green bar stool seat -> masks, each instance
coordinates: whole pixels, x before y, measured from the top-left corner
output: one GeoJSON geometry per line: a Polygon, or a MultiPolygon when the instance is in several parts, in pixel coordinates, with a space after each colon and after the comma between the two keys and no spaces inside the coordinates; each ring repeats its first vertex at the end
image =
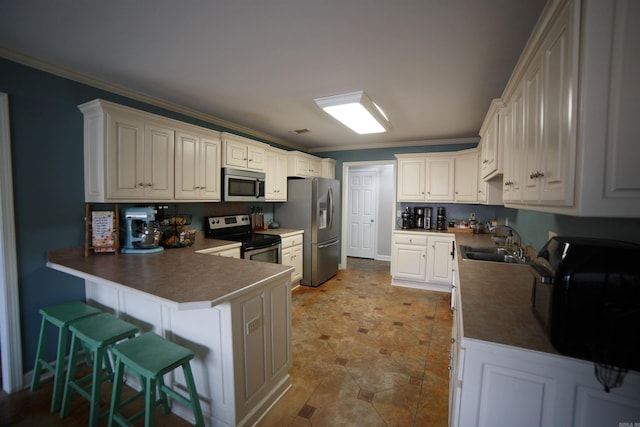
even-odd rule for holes
{"type": "Polygon", "coordinates": [[[190,360],[194,357],[194,353],[188,349],[165,339],[154,333],[149,332],[117,345],[112,350],[115,361],[115,374],[108,425],[112,426],[114,422],[120,425],[129,426],[130,422],[145,414],[145,427],[151,427],[155,425],[155,408],[161,404],[165,416],[169,411],[168,395],[189,408],[193,411],[196,426],[204,426],[204,421],[197,392],[190,365],[190,360]],[[182,366],[188,390],[188,398],[165,385],[162,376],[182,366]],[[141,391],[121,402],[121,394],[123,382],[123,374],[125,368],[141,378],[141,391]],[[143,395],[145,399],[145,407],[127,419],[119,410],[143,395]],[[156,400],[156,387],[160,398],[156,400]]]}
{"type": "Polygon", "coordinates": [[[108,350],[115,344],[123,340],[133,338],[139,330],[136,326],[107,313],[102,313],[76,322],[70,325],[69,329],[72,333],[71,349],[60,417],[65,418],[69,412],[71,399],[74,392],[89,400],[90,406],[89,426],[97,426],[100,416],[106,416],[108,412],[100,414],[100,397],[102,384],[113,379],[113,372],[109,358],[108,350]],[[93,354],[93,366],[92,373],[80,378],[76,379],[77,349],[81,345],[93,354]]]}
{"type": "Polygon", "coordinates": [[[64,360],[67,348],[67,339],[69,331],[69,326],[75,322],[100,313],[102,312],[98,309],[79,301],[70,301],[42,308],[39,311],[42,317],[41,326],[31,384],[30,388],[32,392],[39,388],[41,375],[45,370],[53,374],[54,381],[51,405],[51,413],[56,412],[60,410],[61,400],[64,382],[63,376],[65,364],[64,360]],[[47,333],[49,324],[58,327],[58,341],[56,354],[55,367],[43,358],[43,354],[45,350],[47,333]]]}

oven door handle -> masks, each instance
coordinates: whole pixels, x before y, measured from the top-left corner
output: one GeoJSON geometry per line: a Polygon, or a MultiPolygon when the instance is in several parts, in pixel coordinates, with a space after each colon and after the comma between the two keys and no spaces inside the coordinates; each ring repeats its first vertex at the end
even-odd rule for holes
{"type": "Polygon", "coordinates": [[[281,244],[281,242],[275,242],[268,245],[250,246],[245,246],[244,249],[245,252],[256,250],[272,248],[273,247],[275,247],[281,244]]]}

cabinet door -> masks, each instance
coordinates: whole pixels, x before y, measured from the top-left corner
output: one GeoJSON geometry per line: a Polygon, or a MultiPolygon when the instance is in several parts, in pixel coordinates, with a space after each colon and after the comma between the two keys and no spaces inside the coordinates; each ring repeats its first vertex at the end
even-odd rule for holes
{"type": "Polygon", "coordinates": [[[430,282],[435,283],[452,284],[453,274],[453,258],[452,253],[455,249],[453,239],[442,237],[436,237],[428,239],[428,254],[427,258],[428,262],[427,271],[428,271],[427,280],[430,282]]]}
{"type": "Polygon", "coordinates": [[[575,146],[576,142],[571,133],[572,122],[571,117],[572,110],[579,108],[573,101],[577,87],[577,83],[573,78],[576,69],[571,58],[572,52],[572,22],[570,14],[570,3],[566,4],[552,28],[543,45],[541,50],[544,79],[544,94],[542,98],[543,107],[544,127],[542,142],[542,155],[540,161],[540,171],[542,175],[537,178],[541,182],[540,197],[541,202],[560,202],[565,205],[573,205],[573,193],[575,174],[575,146]]]}
{"type": "Polygon", "coordinates": [[[523,147],[523,169],[524,175],[522,178],[523,183],[522,194],[522,200],[526,202],[538,202],[539,197],[540,181],[540,176],[544,171],[541,160],[542,154],[541,138],[542,130],[542,113],[541,109],[542,105],[542,90],[541,72],[539,56],[537,56],[531,62],[524,79],[524,112],[525,116],[524,120],[523,147]]]}
{"type": "Polygon", "coordinates": [[[506,201],[519,203],[521,200],[522,192],[523,166],[524,116],[524,104],[522,83],[516,91],[511,102],[512,127],[511,132],[511,142],[505,145],[505,150],[508,146],[507,154],[509,157],[505,157],[505,164],[508,164],[508,175],[505,179],[505,186],[509,187],[507,194],[504,195],[506,201]]]}
{"type": "Polygon", "coordinates": [[[287,160],[286,155],[275,150],[267,150],[265,154],[265,164],[266,180],[265,201],[286,201],[287,197],[287,160]]]}
{"type": "Polygon", "coordinates": [[[426,201],[454,201],[454,157],[448,157],[440,158],[438,157],[427,158],[426,175],[427,173],[426,196],[426,201]]]}
{"type": "Polygon", "coordinates": [[[130,116],[110,111],[107,115],[107,163],[105,167],[107,176],[107,184],[106,199],[143,199],[145,188],[152,183],[145,181],[144,168],[144,121],[134,116],[130,116]]]}
{"type": "Polygon", "coordinates": [[[392,275],[397,278],[426,282],[426,261],[427,251],[425,247],[406,245],[396,244],[393,248],[392,260],[394,261],[392,265],[392,275]]]}
{"type": "Polygon", "coordinates": [[[477,153],[469,153],[471,154],[458,155],[455,160],[455,200],[458,202],[474,202],[478,200],[478,157],[477,153]]]}
{"type": "Polygon", "coordinates": [[[398,159],[398,195],[397,197],[399,201],[425,201],[426,167],[426,161],[423,157],[422,159],[398,159]]]}
{"type": "Polygon", "coordinates": [[[265,148],[248,144],[246,148],[247,158],[246,167],[253,170],[264,171],[265,169],[265,148]]]}
{"type": "Polygon", "coordinates": [[[224,162],[225,166],[231,167],[235,167],[246,168],[248,159],[247,154],[247,144],[239,142],[234,141],[229,139],[224,141],[225,147],[225,157],[224,162]]]}
{"type": "Polygon", "coordinates": [[[288,161],[287,157],[285,153],[281,153],[276,156],[276,173],[275,178],[276,182],[277,200],[280,201],[287,201],[287,191],[288,161]]]}
{"type": "Polygon", "coordinates": [[[491,120],[484,133],[481,137],[481,177],[483,178],[490,175],[498,170],[499,119],[499,115],[495,114],[491,120]]]}
{"type": "Polygon", "coordinates": [[[144,173],[146,182],[151,183],[145,189],[145,198],[153,200],[172,200],[174,196],[174,141],[175,133],[173,128],[167,127],[153,123],[148,123],[145,129],[145,155],[144,153],[145,164],[144,173]]]}
{"type": "Polygon", "coordinates": [[[300,176],[302,177],[311,176],[311,171],[310,159],[304,156],[300,155],[290,155],[292,159],[291,163],[293,166],[289,172],[293,176],[300,176]]]}
{"type": "Polygon", "coordinates": [[[200,165],[199,158],[200,144],[197,136],[179,131],[176,134],[175,161],[175,199],[198,199],[198,178],[200,165]]]}
{"type": "Polygon", "coordinates": [[[303,249],[302,245],[297,245],[291,248],[291,263],[290,265],[294,267],[294,272],[292,275],[292,281],[301,280],[303,277],[303,249]]]}
{"type": "Polygon", "coordinates": [[[176,134],[175,165],[175,198],[179,200],[198,200],[219,201],[221,196],[220,187],[220,140],[216,138],[179,131],[176,134]]]}
{"type": "Polygon", "coordinates": [[[213,137],[203,136],[200,141],[199,178],[198,183],[200,194],[200,199],[211,201],[221,201],[221,143],[220,139],[213,137]]]}
{"type": "Polygon", "coordinates": [[[309,162],[309,168],[310,176],[317,177],[321,176],[322,170],[322,164],[320,160],[311,159],[309,162]]]}

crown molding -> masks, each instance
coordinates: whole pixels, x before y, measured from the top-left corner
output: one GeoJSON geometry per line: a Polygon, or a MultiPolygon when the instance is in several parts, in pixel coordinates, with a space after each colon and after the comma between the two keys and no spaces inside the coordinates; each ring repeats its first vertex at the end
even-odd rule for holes
{"type": "Polygon", "coordinates": [[[307,152],[312,153],[336,151],[362,150],[369,149],[400,148],[417,146],[450,145],[474,143],[479,143],[479,137],[468,137],[464,138],[432,139],[409,141],[401,141],[377,143],[362,145],[345,145],[320,147],[308,149],[307,152]]]}
{"type": "Polygon", "coordinates": [[[305,151],[305,148],[291,142],[220,118],[158,98],[100,80],[22,53],[0,45],[0,57],[45,72],[83,84],[142,102],[196,119],[269,142],[295,149],[305,151]]]}

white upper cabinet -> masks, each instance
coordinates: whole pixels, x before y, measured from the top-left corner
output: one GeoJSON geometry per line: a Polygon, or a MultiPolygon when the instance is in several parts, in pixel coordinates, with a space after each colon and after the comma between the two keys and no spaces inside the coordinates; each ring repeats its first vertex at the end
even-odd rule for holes
{"type": "Polygon", "coordinates": [[[85,201],[95,203],[111,202],[154,201],[167,201],[173,199],[174,185],[174,131],[171,125],[156,116],[100,100],[95,100],[79,106],[84,116],[84,151],[85,201]]]}
{"type": "Polygon", "coordinates": [[[318,157],[297,151],[288,151],[288,176],[299,177],[320,177],[322,173],[322,160],[318,157]]]}
{"type": "Polygon", "coordinates": [[[422,157],[403,157],[398,159],[397,184],[398,188],[397,197],[398,201],[426,201],[426,158],[422,157]]]}
{"type": "Polygon", "coordinates": [[[471,149],[456,152],[417,154],[395,154],[398,160],[397,177],[397,202],[454,202],[465,203],[478,201],[478,149],[471,149]]]}
{"type": "MultiPolygon", "coordinates": [[[[455,169],[455,160],[451,152],[445,156],[431,155],[427,158],[426,173],[427,177],[426,190],[426,201],[437,202],[454,201],[455,197],[454,173],[455,169]]],[[[472,178],[475,180],[475,176],[472,178]]]]}
{"type": "Polygon", "coordinates": [[[265,197],[265,201],[287,201],[287,167],[288,160],[286,151],[273,148],[268,148],[265,153],[265,159],[266,173],[265,182],[266,186],[265,197]]]}
{"type": "Polygon", "coordinates": [[[329,158],[322,158],[321,161],[321,176],[325,178],[334,179],[335,179],[336,160],[329,158]]]}
{"type": "Polygon", "coordinates": [[[498,175],[503,173],[503,162],[502,145],[500,139],[500,114],[503,107],[503,102],[499,99],[494,99],[491,103],[489,110],[481,127],[480,132],[481,141],[480,142],[480,163],[481,178],[488,180],[498,175]]]}
{"type": "Polygon", "coordinates": [[[221,201],[221,174],[220,170],[221,144],[219,133],[212,131],[207,133],[190,130],[176,130],[175,165],[175,200],[192,201],[221,201]]]}
{"type": "Polygon", "coordinates": [[[456,153],[455,162],[455,202],[478,202],[478,151],[475,149],[456,153]]]}
{"type": "Polygon", "coordinates": [[[503,94],[504,114],[500,121],[500,144],[504,144],[504,199],[507,206],[569,215],[611,217],[640,217],[640,146],[637,142],[640,131],[640,79],[640,56],[637,49],[640,36],[640,3],[629,0],[551,0],[542,15],[503,94]]]}
{"type": "Polygon", "coordinates": [[[223,167],[227,167],[234,168],[257,171],[265,171],[265,151],[268,145],[247,138],[224,132],[221,134],[222,142],[223,167]]]}

